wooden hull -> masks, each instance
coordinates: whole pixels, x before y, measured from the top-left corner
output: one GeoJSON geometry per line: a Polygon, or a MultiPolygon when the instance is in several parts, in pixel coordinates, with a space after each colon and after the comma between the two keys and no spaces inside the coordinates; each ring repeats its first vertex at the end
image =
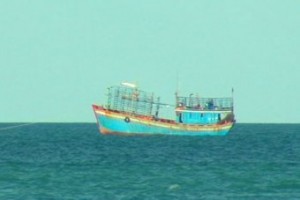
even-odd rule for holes
{"type": "Polygon", "coordinates": [[[142,116],[141,115],[137,116],[123,112],[108,110],[101,106],[93,105],[93,109],[96,117],[98,126],[100,133],[105,134],[135,134],[150,135],[154,134],[169,135],[197,136],[210,136],[227,135],[234,124],[233,122],[227,122],[222,124],[206,125],[188,125],[180,123],[176,123],[175,121],[166,119],[154,119],[150,117],[142,116]]]}

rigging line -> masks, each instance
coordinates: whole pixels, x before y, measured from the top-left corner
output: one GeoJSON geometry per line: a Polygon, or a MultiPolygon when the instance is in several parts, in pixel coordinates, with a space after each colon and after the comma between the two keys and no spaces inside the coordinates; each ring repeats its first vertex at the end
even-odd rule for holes
{"type": "Polygon", "coordinates": [[[0,131],[5,130],[12,129],[25,126],[36,124],[38,122],[32,122],[34,123],[29,123],[18,125],[11,126],[7,127],[0,128],[0,131]]]}

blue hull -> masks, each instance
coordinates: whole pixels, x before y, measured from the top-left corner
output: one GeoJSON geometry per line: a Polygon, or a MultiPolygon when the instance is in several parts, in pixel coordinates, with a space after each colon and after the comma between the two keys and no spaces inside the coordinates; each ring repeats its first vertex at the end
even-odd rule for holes
{"type": "Polygon", "coordinates": [[[208,125],[204,126],[186,125],[181,124],[177,123],[164,122],[160,121],[140,119],[139,117],[131,117],[126,120],[126,115],[122,115],[118,113],[108,114],[102,111],[100,112],[94,111],[97,119],[99,129],[101,133],[106,134],[134,134],[151,135],[155,134],[168,135],[174,135],[197,136],[218,136],[227,135],[233,125],[233,123],[228,124],[224,125],[208,125]]]}

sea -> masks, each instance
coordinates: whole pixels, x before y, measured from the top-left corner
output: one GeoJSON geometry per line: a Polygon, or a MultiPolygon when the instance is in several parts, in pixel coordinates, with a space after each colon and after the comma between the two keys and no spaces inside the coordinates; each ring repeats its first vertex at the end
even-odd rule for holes
{"type": "Polygon", "coordinates": [[[32,124],[10,123],[0,123],[0,198],[5,200],[14,199],[23,200],[63,199],[144,200],[167,200],[172,199],[193,200],[210,199],[214,200],[241,199],[255,200],[300,199],[300,124],[236,124],[228,136],[209,136],[203,137],[181,136],[129,136],[103,135],[99,134],[96,123],[36,123],[32,124]]]}

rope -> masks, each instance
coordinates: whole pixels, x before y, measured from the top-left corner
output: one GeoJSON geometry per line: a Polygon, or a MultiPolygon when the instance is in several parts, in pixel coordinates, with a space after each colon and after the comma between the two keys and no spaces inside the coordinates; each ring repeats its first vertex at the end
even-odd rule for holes
{"type": "Polygon", "coordinates": [[[0,131],[5,130],[12,129],[25,126],[36,124],[37,122],[33,123],[29,123],[18,125],[11,126],[2,128],[0,128],[0,131]]]}

